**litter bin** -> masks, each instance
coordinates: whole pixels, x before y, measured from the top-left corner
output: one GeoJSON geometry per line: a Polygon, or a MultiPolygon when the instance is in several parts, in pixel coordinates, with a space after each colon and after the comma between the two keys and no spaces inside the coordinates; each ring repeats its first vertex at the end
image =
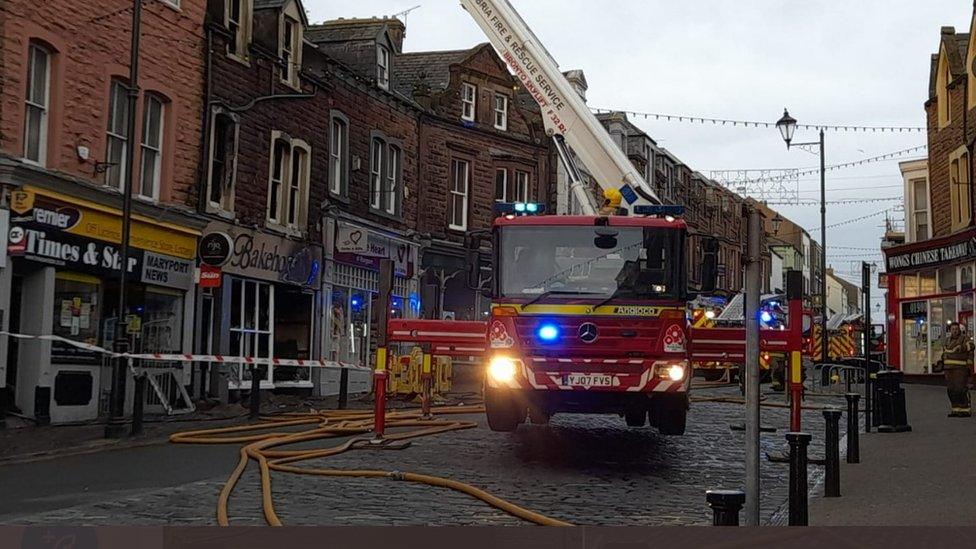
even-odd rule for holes
{"type": "Polygon", "coordinates": [[[876,381],[875,404],[876,418],[879,432],[905,432],[912,430],[908,423],[904,389],[901,385],[904,375],[900,370],[884,370],[878,372],[876,381]]]}

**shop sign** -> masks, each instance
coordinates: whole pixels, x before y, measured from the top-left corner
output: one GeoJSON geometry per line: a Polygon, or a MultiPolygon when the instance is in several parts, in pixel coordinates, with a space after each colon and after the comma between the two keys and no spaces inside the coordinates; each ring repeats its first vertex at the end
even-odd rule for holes
{"type": "Polygon", "coordinates": [[[939,247],[893,255],[889,255],[886,260],[888,272],[897,272],[956,261],[962,259],[976,257],[976,235],[965,241],[950,243],[939,247]]]}
{"type": "Polygon", "coordinates": [[[395,273],[400,277],[412,278],[414,271],[412,245],[356,225],[341,222],[337,224],[334,255],[335,261],[368,269],[378,271],[381,259],[389,259],[393,261],[395,273]]]}
{"type": "Polygon", "coordinates": [[[277,282],[284,282],[313,288],[317,284],[321,266],[321,248],[286,238],[223,224],[212,224],[212,230],[208,230],[201,242],[201,261],[205,261],[202,254],[213,252],[212,260],[219,260],[219,251],[217,244],[210,250],[211,244],[224,237],[213,237],[214,233],[221,233],[226,236],[230,243],[230,257],[223,263],[221,270],[226,273],[277,282]]]}
{"type": "MultiPolygon", "coordinates": [[[[121,212],[95,204],[86,205],[84,201],[46,196],[47,191],[39,191],[29,187],[11,192],[11,224],[29,224],[46,229],[66,232],[89,239],[105,241],[116,245],[120,245],[122,227],[121,212]]],[[[132,247],[150,251],[160,254],[191,260],[196,256],[197,232],[190,230],[154,222],[150,219],[135,215],[131,222],[130,243],[132,247]]]]}
{"type": "MultiPolygon", "coordinates": [[[[8,232],[8,252],[11,256],[85,272],[107,275],[113,275],[122,269],[121,251],[115,244],[86,238],[45,225],[34,223],[20,223],[12,226],[8,232]]],[[[192,285],[192,263],[184,259],[152,253],[130,246],[127,270],[132,279],[151,284],[188,290],[192,285]]]]}
{"type": "Polygon", "coordinates": [[[220,267],[227,263],[230,259],[233,251],[233,242],[230,236],[223,232],[213,232],[205,235],[200,239],[199,252],[200,259],[203,264],[216,267],[220,267]]]}
{"type": "Polygon", "coordinates": [[[205,288],[217,288],[221,286],[222,278],[222,273],[220,267],[215,267],[207,265],[201,265],[200,270],[199,286],[205,288]]]}
{"type": "Polygon", "coordinates": [[[911,302],[906,302],[902,304],[902,315],[903,319],[912,319],[925,318],[927,315],[927,301],[913,301],[911,302]]]}

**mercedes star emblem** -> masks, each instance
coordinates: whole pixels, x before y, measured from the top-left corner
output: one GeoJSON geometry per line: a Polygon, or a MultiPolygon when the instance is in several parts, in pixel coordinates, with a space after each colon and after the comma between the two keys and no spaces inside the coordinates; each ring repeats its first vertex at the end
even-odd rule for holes
{"type": "Polygon", "coordinates": [[[578,336],[579,340],[585,343],[594,343],[598,338],[599,334],[597,326],[592,323],[583,323],[578,330],[578,336]]]}

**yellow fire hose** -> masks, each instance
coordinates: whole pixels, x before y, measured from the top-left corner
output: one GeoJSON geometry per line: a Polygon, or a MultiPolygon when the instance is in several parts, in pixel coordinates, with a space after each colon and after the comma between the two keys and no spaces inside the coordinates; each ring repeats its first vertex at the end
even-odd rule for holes
{"type": "MultiPolygon", "coordinates": [[[[455,480],[415,473],[379,470],[351,470],[299,467],[291,465],[302,461],[329,457],[360,447],[372,445],[370,437],[353,438],[333,447],[305,450],[274,450],[279,447],[317,440],[366,434],[374,428],[372,411],[312,411],[305,413],[288,413],[280,416],[262,417],[263,423],[240,426],[181,432],[170,436],[170,442],[189,444],[242,444],[239,462],[224,485],[218,498],[217,517],[219,526],[229,526],[228,501],[250,460],[256,460],[260,469],[263,511],[266,522],[272,526],[283,526],[274,509],[271,482],[271,471],[308,475],[338,477],[383,478],[406,481],[455,490],[467,494],[511,515],[536,524],[548,526],[572,526],[567,523],[518,506],[475,487],[455,480]],[[315,425],[311,429],[300,431],[280,430],[303,425],[315,425]]],[[[417,429],[389,434],[384,441],[400,441],[476,427],[474,422],[421,419],[420,412],[415,410],[387,413],[387,427],[393,429],[413,427],[417,429]]],[[[484,413],[482,406],[433,408],[432,412],[439,415],[484,413]]]]}

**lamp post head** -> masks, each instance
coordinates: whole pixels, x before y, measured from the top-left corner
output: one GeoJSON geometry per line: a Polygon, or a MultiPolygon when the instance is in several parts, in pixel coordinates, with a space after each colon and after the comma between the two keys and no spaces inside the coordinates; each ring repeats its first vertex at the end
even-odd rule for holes
{"type": "Polygon", "coordinates": [[[781,226],[783,219],[778,211],[775,216],[772,218],[771,222],[774,235],[777,234],[781,226]]]}
{"type": "Polygon", "coordinates": [[[788,110],[784,108],[784,113],[781,119],[776,124],[776,125],[789,149],[796,127],[797,121],[789,115],[788,110]]]}

